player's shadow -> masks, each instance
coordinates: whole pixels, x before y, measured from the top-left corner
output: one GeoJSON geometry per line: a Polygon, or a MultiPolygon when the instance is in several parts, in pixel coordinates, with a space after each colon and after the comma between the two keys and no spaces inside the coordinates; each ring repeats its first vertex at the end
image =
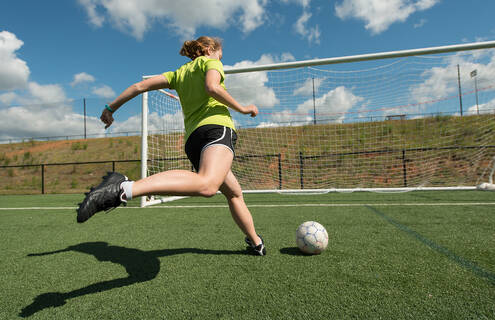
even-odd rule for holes
{"type": "Polygon", "coordinates": [[[22,317],[28,317],[41,310],[52,307],[58,307],[63,305],[70,299],[90,294],[109,290],[151,280],[157,276],[160,270],[160,262],[158,258],[172,255],[189,253],[221,255],[246,254],[244,250],[235,251],[223,250],[212,250],[192,248],[185,248],[145,251],[137,249],[109,245],[105,242],[87,242],[65,248],[60,250],[41,253],[27,254],[31,257],[36,256],[42,256],[71,251],[88,254],[93,256],[99,261],[107,261],[121,265],[126,269],[128,276],[124,278],[119,278],[92,284],[85,287],[68,292],[49,292],[38,295],[31,304],[23,308],[19,314],[22,317]]]}
{"type": "Polygon", "coordinates": [[[297,247],[285,247],[287,248],[282,248],[280,249],[280,253],[288,255],[299,256],[304,256],[308,255],[304,253],[297,247]]]}

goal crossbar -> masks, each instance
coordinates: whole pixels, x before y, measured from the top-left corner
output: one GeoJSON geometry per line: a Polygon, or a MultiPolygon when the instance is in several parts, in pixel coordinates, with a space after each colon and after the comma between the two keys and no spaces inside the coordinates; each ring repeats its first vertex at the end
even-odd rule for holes
{"type": "Polygon", "coordinates": [[[465,51],[482,49],[495,48],[495,41],[488,41],[484,42],[481,42],[443,46],[395,51],[347,56],[299,61],[254,66],[250,67],[224,69],[224,74],[231,74],[249,72],[263,71],[296,68],[335,64],[347,63],[385,59],[398,58],[412,56],[426,55],[446,53],[461,51],[465,51]]]}
{"type": "MultiPolygon", "coordinates": [[[[232,74],[248,72],[264,71],[286,69],[324,65],[347,63],[385,59],[398,58],[410,56],[415,56],[446,53],[461,51],[495,48],[495,41],[485,41],[465,44],[461,44],[414,49],[403,50],[366,54],[328,58],[307,60],[261,65],[248,67],[230,68],[224,68],[224,74],[232,74]]],[[[146,75],[141,78],[146,79],[157,75],[146,75]]]]}

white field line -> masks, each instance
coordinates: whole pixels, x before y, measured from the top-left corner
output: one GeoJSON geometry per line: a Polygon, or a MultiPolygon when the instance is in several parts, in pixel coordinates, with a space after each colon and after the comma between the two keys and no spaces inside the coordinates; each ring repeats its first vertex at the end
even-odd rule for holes
{"type": "Polygon", "coordinates": [[[75,207],[17,207],[15,208],[0,208],[0,211],[5,210],[3,211],[14,210],[73,210],[71,209],[75,210],[77,208],[75,207]]]}
{"type": "MultiPolygon", "coordinates": [[[[305,204],[258,204],[248,205],[249,208],[255,208],[300,207],[354,207],[377,206],[387,207],[388,206],[494,206],[495,202],[463,202],[455,203],[452,202],[448,203],[346,203],[324,204],[315,203],[305,204]]],[[[154,205],[142,209],[178,209],[211,208],[228,208],[228,205],[181,205],[159,206],[154,205]]],[[[0,208],[0,211],[15,210],[74,210],[78,207],[20,207],[16,208],[0,208]]],[[[116,209],[138,209],[141,207],[120,207],[116,209]]]]}

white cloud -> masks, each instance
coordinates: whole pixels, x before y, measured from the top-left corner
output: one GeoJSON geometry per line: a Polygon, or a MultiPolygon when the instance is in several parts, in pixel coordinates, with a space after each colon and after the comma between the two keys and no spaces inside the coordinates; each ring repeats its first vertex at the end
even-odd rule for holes
{"type": "Polygon", "coordinates": [[[296,33],[300,35],[304,38],[308,40],[309,43],[313,43],[320,44],[320,35],[321,35],[318,24],[313,27],[309,27],[307,26],[309,19],[313,16],[310,12],[310,4],[311,0],[282,0],[283,3],[295,3],[303,7],[303,12],[299,19],[294,23],[293,27],[296,33]]]}
{"type": "Polygon", "coordinates": [[[468,108],[467,114],[475,115],[476,114],[492,113],[492,115],[495,111],[495,99],[492,100],[488,102],[477,105],[474,105],[468,108]]]}
{"type": "Polygon", "coordinates": [[[443,66],[434,67],[425,71],[422,75],[424,80],[417,85],[411,87],[410,92],[414,101],[419,102],[427,102],[447,98],[454,95],[458,95],[458,78],[457,65],[460,65],[460,70],[461,82],[464,86],[463,91],[469,90],[467,86],[472,86],[474,80],[469,76],[472,70],[477,70],[477,78],[480,90],[486,84],[492,82],[491,77],[495,72],[495,50],[479,50],[455,55],[447,57],[443,66]],[[486,63],[481,63],[484,59],[486,63]]]}
{"type": "Polygon", "coordinates": [[[308,78],[303,84],[303,85],[295,90],[293,94],[295,95],[299,95],[306,96],[313,95],[313,92],[317,93],[324,79],[320,78],[314,78],[316,79],[308,78]]]}
{"type": "Polygon", "coordinates": [[[78,0],[80,4],[84,7],[85,7],[89,19],[91,24],[95,25],[97,27],[102,27],[103,23],[104,23],[105,19],[104,17],[99,15],[97,11],[97,7],[98,1],[92,0],[78,0]]]}
{"type": "Polygon", "coordinates": [[[444,98],[456,92],[457,73],[455,71],[452,67],[433,67],[433,68],[423,73],[425,80],[420,84],[411,88],[411,93],[415,100],[419,102],[430,101],[441,98],[444,98]]]}
{"type": "Polygon", "coordinates": [[[93,93],[100,97],[105,98],[112,98],[116,96],[116,95],[112,88],[106,85],[102,85],[104,86],[93,88],[92,93],[93,93]]]}
{"type": "Polygon", "coordinates": [[[419,28],[425,25],[427,21],[426,19],[421,19],[419,22],[413,25],[414,28],[419,28]]]}
{"type": "Polygon", "coordinates": [[[308,40],[309,43],[314,43],[319,44],[320,42],[320,33],[318,25],[314,27],[309,28],[307,27],[307,23],[311,17],[313,15],[312,14],[306,11],[304,11],[300,18],[297,21],[294,25],[294,28],[296,32],[297,33],[308,40]]]}
{"type": "Polygon", "coordinates": [[[420,0],[415,3],[415,5],[418,10],[426,10],[434,6],[435,5],[441,1],[439,0],[420,0]]]}
{"type": "MultiPolygon", "coordinates": [[[[0,140],[20,138],[57,136],[80,135],[84,134],[83,115],[74,112],[72,108],[72,100],[67,97],[61,85],[57,84],[50,84],[46,85],[28,81],[30,72],[26,62],[17,58],[16,51],[22,47],[23,42],[10,32],[2,31],[0,35],[0,89],[8,92],[0,94],[0,105],[2,109],[0,120],[0,140]],[[25,89],[21,92],[14,90],[25,89]],[[16,106],[11,106],[14,102],[16,106]]],[[[87,117],[87,132],[94,133],[104,133],[104,128],[98,117],[87,117]]],[[[93,82],[95,77],[83,72],[74,76],[73,86],[85,82],[93,82]]],[[[116,95],[110,87],[104,86],[95,90],[96,95],[107,96],[116,95]]]]}
{"type": "Polygon", "coordinates": [[[264,121],[257,125],[258,128],[274,127],[285,126],[297,126],[310,123],[313,121],[313,117],[308,114],[302,114],[304,115],[296,114],[290,110],[283,110],[280,112],[274,113],[270,115],[268,121],[264,121]]]}
{"type": "MultiPolygon", "coordinates": [[[[160,114],[151,110],[148,116],[148,132],[161,132],[166,129],[168,130],[179,131],[183,132],[184,128],[183,115],[181,109],[177,109],[179,110],[174,113],[170,113],[160,114]]],[[[141,123],[142,119],[140,114],[132,116],[122,122],[114,122],[111,127],[112,132],[120,132],[141,131],[141,123]]]]}
{"type": "Polygon", "coordinates": [[[73,87],[79,84],[89,82],[94,82],[95,80],[95,78],[91,75],[85,72],[82,72],[74,75],[74,79],[71,83],[70,85],[73,87]]]}
{"type": "Polygon", "coordinates": [[[291,3],[295,3],[300,5],[304,8],[308,8],[311,1],[312,0],[281,0],[282,3],[286,4],[291,3]]]}
{"type": "MultiPolygon", "coordinates": [[[[240,5],[244,14],[241,15],[242,28],[243,32],[247,33],[252,31],[259,27],[259,26],[263,24],[264,20],[264,7],[268,0],[260,0],[259,4],[257,0],[248,0],[243,1],[241,0],[238,4],[234,6],[234,12],[239,9],[235,6],[240,5]]],[[[234,1],[228,1],[231,2],[236,2],[234,1]]]]}
{"type": "Polygon", "coordinates": [[[15,52],[20,49],[24,43],[16,37],[16,35],[7,31],[0,31],[0,90],[12,90],[25,88],[29,77],[30,71],[25,61],[18,58],[15,52]]]}
{"type": "MultiPolygon", "coordinates": [[[[262,72],[252,72],[236,74],[230,74],[226,75],[226,85],[232,96],[242,104],[254,104],[261,108],[269,108],[277,105],[279,101],[274,90],[266,85],[269,81],[267,72],[260,71],[262,72]]],[[[271,55],[266,54],[261,56],[259,60],[254,62],[248,60],[239,62],[230,68],[240,68],[277,63],[278,62],[293,61],[294,57],[290,53],[285,53],[279,59],[271,55]]],[[[226,65],[226,70],[230,67],[226,65]]]]}
{"type": "MultiPolygon", "coordinates": [[[[66,97],[65,93],[62,87],[55,84],[43,85],[33,82],[29,82],[27,88],[27,94],[24,96],[17,96],[16,99],[21,106],[9,107],[2,110],[2,116],[0,119],[0,139],[7,139],[23,137],[36,137],[57,136],[78,135],[84,133],[83,120],[83,116],[72,111],[72,101],[66,97]]],[[[87,132],[96,133],[103,133],[104,129],[97,117],[87,117],[87,132]]]]}
{"type": "Polygon", "coordinates": [[[30,82],[28,85],[28,89],[31,97],[21,99],[24,100],[24,104],[49,104],[60,101],[64,101],[68,100],[62,87],[56,84],[41,85],[35,82],[30,82]]]}
{"type": "Polygon", "coordinates": [[[336,3],[335,8],[336,15],[341,19],[354,18],[362,20],[366,23],[365,28],[373,34],[378,34],[388,29],[390,25],[396,22],[405,22],[409,16],[418,11],[423,11],[429,9],[441,1],[439,0],[390,0],[386,1],[380,0],[344,0],[340,3],[336,3]]]}
{"type": "Polygon", "coordinates": [[[14,101],[16,100],[17,96],[17,94],[13,92],[8,92],[4,94],[1,94],[0,97],[0,103],[4,105],[9,105],[14,101]]]}
{"type": "MultiPolygon", "coordinates": [[[[141,131],[141,115],[135,115],[130,117],[124,121],[121,122],[115,121],[114,122],[108,130],[112,132],[130,132],[137,131],[137,132],[141,131]]],[[[149,117],[149,122],[153,119],[152,114],[150,114],[149,117]]]]}
{"type": "Polygon", "coordinates": [[[79,0],[79,4],[85,8],[89,18],[90,23],[97,27],[101,27],[107,20],[116,28],[133,36],[138,39],[142,39],[144,35],[154,22],[164,22],[177,31],[183,37],[188,38],[193,36],[198,27],[209,27],[219,29],[225,29],[233,25],[239,27],[243,32],[247,33],[255,29],[264,23],[267,0],[241,0],[219,1],[206,1],[202,0],[190,1],[185,5],[182,1],[170,0],[157,1],[153,0],[79,0]]]}
{"type": "MultiPolygon", "coordinates": [[[[0,90],[11,90],[0,95],[0,104],[4,105],[0,119],[0,139],[7,139],[23,137],[58,136],[70,135],[83,133],[83,116],[76,114],[72,111],[71,101],[67,97],[62,87],[56,84],[43,85],[28,81],[30,72],[26,62],[16,57],[16,52],[24,43],[13,34],[3,30],[0,34],[0,90]],[[27,89],[21,93],[13,91],[18,89],[27,89]],[[7,106],[14,102],[19,106],[7,106]]],[[[95,132],[103,127],[99,124],[99,119],[89,117],[87,122],[88,130],[95,132]]]]}
{"type": "Polygon", "coordinates": [[[364,101],[363,97],[356,96],[351,90],[343,86],[340,86],[329,91],[320,97],[316,98],[313,103],[313,99],[309,99],[297,106],[295,110],[286,109],[276,113],[271,114],[268,120],[259,124],[258,127],[274,127],[283,125],[286,126],[308,124],[314,122],[314,110],[316,113],[316,120],[328,119],[330,118],[336,122],[342,122],[345,118],[350,109],[358,105],[359,103],[364,101]]]}
{"type": "MultiPolygon", "coordinates": [[[[364,100],[364,98],[354,95],[351,90],[343,86],[340,86],[315,99],[315,106],[317,115],[326,116],[334,116],[338,117],[338,122],[344,119],[347,112],[356,105],[364,100]]],[[[309,99],[297,107],[296,113],[301,114],[309,114],[313,112],[313,100],[309,99]]]]}

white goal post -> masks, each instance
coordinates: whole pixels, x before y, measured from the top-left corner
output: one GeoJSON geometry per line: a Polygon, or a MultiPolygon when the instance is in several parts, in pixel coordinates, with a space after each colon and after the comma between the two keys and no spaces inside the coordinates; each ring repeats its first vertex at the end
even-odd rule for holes
{"type": "MultiPolygon", "coordinates": [[[[232,170],[246,192],[347,192],[358,191],[397,192],[413,190],[457,190],[491,189],[495,155],[495,47],[495,41],[447,46],[264,65],[242,62],[233,67],[225,66],[227,89],[240,103],[258,105],[260,113],[255,119],[232,112],[239,138],[232,170]]],[[[183,120],[179,100],[172,92],[159,90],[142,94],[142,177],[172,169],[193,170],[183,151],[183,120]]],[[[150,197],[142,199],[142,206],[163,202],[163,198],[150,197]]]]}

